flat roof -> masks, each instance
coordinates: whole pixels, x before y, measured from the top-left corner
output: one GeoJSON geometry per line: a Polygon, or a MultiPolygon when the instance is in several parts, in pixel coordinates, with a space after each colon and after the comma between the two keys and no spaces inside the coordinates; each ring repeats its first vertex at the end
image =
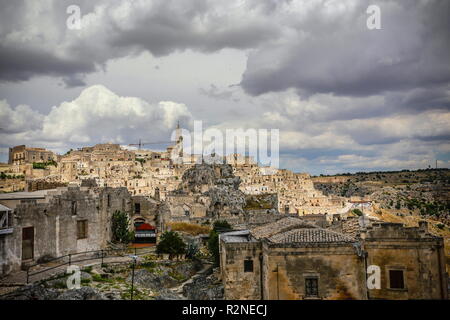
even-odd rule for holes
{"type": "Polygon", "coordinates": [[[11,200],[30,199],[38,199],[45,198],[46,195],[51,191],[56,191],[56,189],[48,189],[46,190],[42,190],[31,192],[22,192],[2,193],[0,195],[0,200],[11,200]]]}
{"type": "Polygon", "coordinates": [[[232,243],[252,242],[256,242],[256,240],[248,238],[250,234],[249,230],[239,230],[237,231],[226,232],[221,234],[220,233],[220,238],[223,242],[232,243]]]}

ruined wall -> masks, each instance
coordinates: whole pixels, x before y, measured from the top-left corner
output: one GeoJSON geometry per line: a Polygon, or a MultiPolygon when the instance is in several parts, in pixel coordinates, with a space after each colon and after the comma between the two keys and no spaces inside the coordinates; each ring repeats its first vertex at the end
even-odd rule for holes
{"type": "Polygon", "coordinates": [[[358,257],[352,245],[348,244],[339,245],[331,244],[316,245],[309,247],[295,247],[295,245],[263,245],[264,292],[264,299],[273,300],[291,300],[306,299],[305,292],[305,277],[318,277],[318,299],[365,299],[365,284],[364,261],[358,257]]]}
{"type": "Polygon", "coordinates": [[[51,204],[45,203],[37,203],[33,200],[23,201],[17,205],[15,211],[14,238],[14,242],[16,245],[14,254],[15,256],[14,260],[19,259],[22,263],[22,236],[23,228],[34,227],[34,259],[36,260],[44,256],[56,256],[56,216],[51,209],[51,204]]]}
{"type": "Polygon", "coordinates": [[[21,251],[20,250],[19,243],[15,241],[14,234],[5,234],[0,236],[0,277],[8,274],[14,270],[19,270],[20,268],[21,260],[17,253],[21,251]]]}
{"type": "Polygon", "coordinates": [[[10,242],[5,244],[8,255],[5,259],[8,266],[8,272],[18,269],[22,262],[22,238],[23,228],[34,227],[33,261],[38,261],[44,257],[55,257],[73,253],[91,250],[98,250],[105,247],[111,238],[111,215],[117,210],[129,212],[131,203],[129,194],[126,188],[91,188],[70,187],[66,188],[60,188],[56,191],[50,191],[47,197],[42,201],[38,202],[34,200],[23,201],[15,207],[14,231],[10,242]],[[79,237],[77,230],[77,221],[86,221],[86,237],[79,237]]]}
{"type": "Polygon", "coordinates": [[[132,220],[139,218],[143,218],[148,223],[156,227],[157,221],[158,210],[158,206],[159,202],[155,200],[145,196],[133,196],[131,200],[131,216],[132,220]],[[136,211],[136,204],[139,204],[139,212],[136,211]]]}

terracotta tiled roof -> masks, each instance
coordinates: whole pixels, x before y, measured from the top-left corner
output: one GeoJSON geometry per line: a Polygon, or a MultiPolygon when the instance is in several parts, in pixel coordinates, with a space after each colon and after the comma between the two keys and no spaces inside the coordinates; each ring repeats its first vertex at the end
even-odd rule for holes
{"type": "Polygon", "coordinates": [[[250,230],[251,235],[257,239],[264,238],[268,238],[274,235],[294,229],[305,228],[317,228],[314,224],[307,222],[298,218],[290,217],[286,217],[288,218],[283,218],[275,222],[269,223],[265,225],[256,227],[250,230]]]}
{"type": "Polygon", "coordinates": [[[274,235],[267,239],[271,242],[276,243],[320,243],[343,242],[353,242],[352,238],[340,233],[320,228],[300,228],[281,233],[274,235]]]}

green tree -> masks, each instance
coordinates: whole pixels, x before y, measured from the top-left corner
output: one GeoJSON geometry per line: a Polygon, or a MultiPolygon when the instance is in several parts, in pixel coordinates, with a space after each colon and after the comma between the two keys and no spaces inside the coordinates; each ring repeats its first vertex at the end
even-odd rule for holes
{"type": "Polygon", "coordinates": [[[177,254],[182,254],[186,252],[186,245],[178,233],[173,231],[165,231],[161,236],[160,240],[157,245],[156,250],[158,254],[168,254],[172,255],[177,254]]]}
{"type": "Polygon", "coordinates": [[[213,259],[215,267],[220,265],[219,240],[219,233],[214,230],[211,230],[208,241],[208,249],[213,259]]]}
{"type": "Polygon", "coordinates": [[[129,222],[128,214],[124,212],[116,210],[113,214],[112,219],[112,223],[113,241],[121,243],[130,243],[133,239],[134,233],[129,230],[130,220],[129,222]]]}
{"type": "Polygon", "coordinates": [[[232,229],[231,225],[225,220],[218,220],[214,222],[213,226],[213,230],[217,232],[231,231],[232,229]]]}
{"type": "Polygon", "coordinates": [[[223,220],[218,220],[214,222],[213,227],[209,235],[208,245],[208,249],[213,259],[215,266],[219,266],[220,264],[219,241],[219,234],[222,232],[230,231],[232,230],[231,226],[227,221],[223,220]]]}

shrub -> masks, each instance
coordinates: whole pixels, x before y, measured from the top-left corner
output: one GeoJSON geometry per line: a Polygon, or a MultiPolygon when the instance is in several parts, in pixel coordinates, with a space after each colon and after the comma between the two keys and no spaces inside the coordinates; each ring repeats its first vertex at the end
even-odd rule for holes
{"type": "Polygon", "coordinates": [[[231,225],[225,220],[218,220],[214,222],[213,226],[213,230],[217,232],[226,231],[231,231],[232,229],[231,225]]]}
{"type": "Polygon", "coordinates": [[[223,220],[218,220],[214,222],[213,229],[210,233],[209,236],[208,245],[208,249],[213,259],[215,266],[219,266],[220,264],[219,243],[219,233],[222,232],[230,231],[232,230],[231,226],[227,221],[223,220]]]}
{"type": "Polygon", "coordinates": [[[213,259],[215,266],[219,266],[220,264],[219,242],[219,233],[214,230],[212,230],[209,235],[208,244],[208,249],[213,259]]]}
{"type": "Polygon", "coordinates": [[[156,250],[158,254],[171,254],[169,255],[177,254],[181,254],[185,253],[186,245],[182,239],[179,234],[173,231],[166,231],[161,235],[159,243],[157,245],[156,250]]]}
{"type": "Polygon", "coordinates": [[[146,160],[142,158],[136,158],[136,161],[140,162],[142,166],[146,161],[146,160]]]}

